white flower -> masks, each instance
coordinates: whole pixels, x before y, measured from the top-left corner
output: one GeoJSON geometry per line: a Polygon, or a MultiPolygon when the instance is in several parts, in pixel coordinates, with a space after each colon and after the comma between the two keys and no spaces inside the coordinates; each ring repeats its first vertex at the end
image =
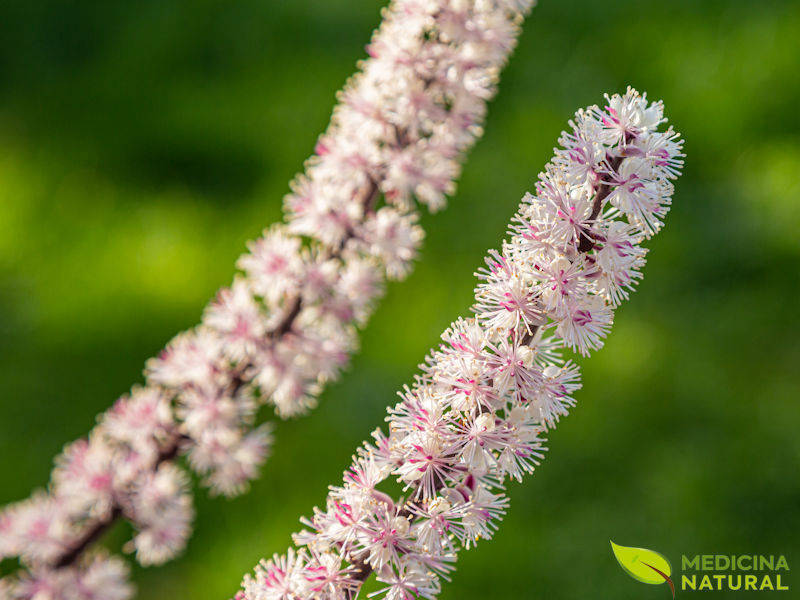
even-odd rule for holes
{"type": "Polygon", "coordinates": [[[580,303],[572,303],[567,306],[565,317],[558,324],[556,332],[564,341],[566,345],[585,356],[589,354],[589,350],[596,350],[602,347],[603,339],[610,329],[613,319],[613,309],[597,296],[590,296],[580,303]]]}
{"type": "Polygon", "coordinates": [[[295,554],[291,549],[285,558],[276,554],[271,560],[262,560],[256,569],[255,576],[246,580],[244,588],[245,594],[248,600],[297,600],[298,592],[302,591],[306,583],[303,574],[303,570],[306,557],[304,553],[295,554]]]}
{"type": "MultiPolygon", "coordinates": [[[[119,558],[100,553],[93,556],[88,565],[82,567],[80,575],[80,589],[88,600],[127,600],[133,596],[134,592],[133,586],[128,582],[129,570],[126,564],[119,558]]],[[[65,589],[68,598],[73,596],[74,589],[65,589]]]]}
{"type": "Polygon", "coordinates": [[[4,511],[3,518],[4,542],[7,555],[17,555],[29,564],[46,563],[58,557],[72,540],[72,532],[68,518],[69,514],[63,502],[48,494],[38,491],[28,499],[12,505],[4,511]]]}
{"type": "Polygon", "coordinates": [[[201,327],[177,335],[158,356],[147,361],[146,374],[149,381],[169,388],[178,388],[186,386],[203,387],[213,386],[218,373],[221,368],[222,348],[221,340],[215,331],[201,327]]]}
{"type": "Polygon", "coordinates": [[[155,449],[157,441],[165,437],[173,423],[173,415],[167,398],[160,389],[153,387],[134,387],[129,397],[121,397],[100,421],[100,432],[113,444],[124,444],[136,452],[143,455],[151,454],[155,449]]]}
{"type": "Polygon", "coordinates": [[[383,207],[376,214],[364,223],[363,238],[368,245],[369,252],[384,263],[388,277],[395,279],[401,279],[409,272],[411,263],[416,256],[418,248],[424,235],[423,231],[416,223],[417,219],[415,214],[405,214],[389,207],[383,207]]]}
{"type": "Polygon", "coordinates": [[[249,253],[242,256],[236,264],[246,272],[251,285],[254,292],[262,296],[272,305],[277,304],[286,293],[294,288],[296,284],[296,278],[302,271],[302,261],[300,255],[300,239],[295,236],[288,235],[281,227],[274,227],[257,240],[249,244],[249,253]]]}
{"type": "Polygon", "coordinates": [[[136,550],[137,560],[144,565],[160,564],[172,558],[183,549],[191,531],[191,522],[193,518],[193,510],[188,489],[189,481],[186,473],[174,465],[162,464],[155,473],[148,474],[138,483],[131,496],[131,508],[140,531],[134,536],[133,543],[136,550]]]}
{"type": "Polygon", "coordinates": [[[422,598],[432,600],[437,597],[441,589],[438,579],[435,574],[416,561],[406,559],[394,568],[387,566],[380,570],[377,576],[377,580],[388,585],[368,595],[368,599],[385,593],[386,600],[408,600],[416,598],[422,598]]]}
{"type": "Polygon", "coordinates": [[[369,512],[361,527],[358,537],[358,546],[366,554],[365,561],[371,565],[373,569],[380,570],[386,565],[397,565],[401,556],[411,550],[413,544],[410,534],[410,521],[405,517],[394,514],[393,510],[381,504],[376,510],[369,512]]]}
{"type": "Polygon", "coordinates": [[[99,436],[93,436],[91,441],[79,440],[65,447],[64,451],[56,459],[56,466],[53,471],[52,480],[54,494],[69,512],[105,519],[112,510],[115,474],[112,462],[112,451],[99,436]]]}

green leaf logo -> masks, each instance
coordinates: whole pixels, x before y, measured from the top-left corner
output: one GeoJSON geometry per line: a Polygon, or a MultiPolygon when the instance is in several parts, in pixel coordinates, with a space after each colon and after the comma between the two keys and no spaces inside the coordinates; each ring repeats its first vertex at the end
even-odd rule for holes
{"type": "Polygon", "coordinates": [[[632,577],[641,582],[654,585],[667,582],[671,588],[673,599],[675,596],[674,584],[671,579],[672,570],[668,559],[661,554],[650,549],[623,546],[610,541],[613,552],[621,567],[632,577]]]}

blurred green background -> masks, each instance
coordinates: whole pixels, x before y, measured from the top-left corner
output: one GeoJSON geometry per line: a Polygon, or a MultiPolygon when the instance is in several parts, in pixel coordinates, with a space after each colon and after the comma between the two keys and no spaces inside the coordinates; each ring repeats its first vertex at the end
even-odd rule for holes
{"type": "MultiPolygon", "coordinates": [[[[285,549],[301,515],[323,500],[327,484],[338,479],[356,445],[383,421],[384,409],[449,322],[469,307],[475,270],[487,248],[496,246],[520,197],[533,183],[572,112],[630,84],[665,100],[669,119],[686,138],[687,163],[665,231],[655,239],[641,290],[621,309],[606,348],[584,364],[579,405],[551,436],[549,455],[534,477],[511,488],[512,509],[496,539],[464,554],[441,598],[666,598],[667,590],[635,583],[616,565],[607,541],[658,549],[679,569],[681,553],[785,554],[793,571],[800,566],[800,357],[798,304],[800,243],[800,2],[541,0],[528,22],[489,115],[485,137],[471,154],[457,194],[446,211],[423,219],[428,235],[420,262],[408,281],[393,286],[363,335],[363,346],[346,378],[327,390],[313,416],[279,425],[275,453],[250,493],[231,502],[198,494],[196,532],[185,555],[162,568],[134,569],[141,599],[226,598],[260,557],[285,549]]],[[[281,198],[329,119],[335,93],[351,72],[379,18],[380,0],[273,1],[151,0],[4,0],[0,13],[0,503],[18,499],[46,483],[54,453],[92,426],[95,416],[140,378],[141,365],[176,332],[195,323],[218,286],[228,283],[245,242],[281,216],[281,198]]],[[[107,541],[117,546],[126,532],[120,527],[107,541]]],[[[800,590],[798,575],[789,573],[789,584],[800,590]]]]}

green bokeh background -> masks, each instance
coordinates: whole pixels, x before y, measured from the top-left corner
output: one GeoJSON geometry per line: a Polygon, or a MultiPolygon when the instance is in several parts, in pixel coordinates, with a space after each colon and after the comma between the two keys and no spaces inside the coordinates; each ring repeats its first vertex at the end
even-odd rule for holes
{"type": "MultiPolygon", "coordinates": [[[[471,154],[457,193],[443,213],[422,218],[428,235],[417,269],[407,281],[393,285],[363,335],[363,346],[344,379],[327,390],[313,416],[279,425],[275,453],[249,494],[228,502],[198,493],[196,531],[184,556],[162,568],[134,569],[141,599],[225,598],[260,557],[284,550],[300,516],[324,499],[327,483],[336,481],[358,443],[383,421],[384,409],[447,324],[469,307],[475,270],[487,248],[496,246],[522,193],[531,187],[571,113],[631,84],[665,101],[671,122],[686,136],[687,163],[665,231],[654,240],[644,283],[621,310],[605,348],[583,364],[584,384],[578,406],[550,437],[550,453],[534,477],[510,488],[512,507],[496,539],[464,554],[441,598],[667,598],[667,590],[634,582],[616,565],[607,541],[658,549],[679,569],[681,553],[785,554],[793,571],[783,579],[800,590],[800,408],[798,276],[800,214],[800,2],[732,1],[541,0],[528,22],[490,113],[484,138],[471,154]]],[[[380,0],[211,1],[151,0],[4,0],[0,16],[0,503],[21,498],[47,481],[52,457],[64,443],[88,431],[96,415],[140,378],[141,367],[174,333],[195,323],[216,288],[230,281],[235,259],[264,226],[281,218],[281,197],[327,123],[336,93],[351,72],[379,18],[380,0]]],[[[126,533],[120,526],[106,541],[117,547],[126,533]]]]}

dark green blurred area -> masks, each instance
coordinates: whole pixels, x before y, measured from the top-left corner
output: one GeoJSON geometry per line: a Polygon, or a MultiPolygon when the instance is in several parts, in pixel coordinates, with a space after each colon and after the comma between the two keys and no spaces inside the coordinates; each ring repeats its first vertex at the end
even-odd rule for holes
{"type": "MultiPolygon", "coordinates": [[[[665,231],[654,240],[644,283],[620,312],[606,347],[584,364],[579,405],[551,436],[549,455],[534,477],[510,489],[512,508],[496,539],[464,554],[441,598],[666,598],[666,588],[638,584],[618,568],[608,541],[659,550],[679,569],[681,554],[784,554],[790,564],[788,597],[800,591],[800,367],[798,302],[800,242],[800,2],[542,0],[531,16],[490,111],[485,137],[471,154],[456,196],[446,211],[423,219],[429,237],[413,276],[392,286],[362,338],[364,346],[344,380],[328,389],[313,416],[279,425],[274,455],[249,494],[229,502],[198,493],[196,531],[184,556],[162,568],[134,569],[141,599],[226,598],[260,557],[284,550],[300,516],[323,501],[328,483],[336,482],[356,446],[383,420],[384,409],[444,328],[470,305],[474,272],[487,248],[496,246],[522,194],[530,188],[572,112],[630,84],[665,102],[671,122],[686,138],[687,163],[665,231]]],[[[217,287],[229,282],[245,242],[281,216],[281,197],[327,123],[335,98],[379,20],[380,0],[76,2],[4,0],[0,13],[0,503],[21,498],[47,481],[52,459],[64,443],[87,432],[97,414],[139,380],[142,363],[178,331],[194,324],[217,287]]],[[[121,527],[107,541],[117,547],[126,532],[121,527]]]]}

